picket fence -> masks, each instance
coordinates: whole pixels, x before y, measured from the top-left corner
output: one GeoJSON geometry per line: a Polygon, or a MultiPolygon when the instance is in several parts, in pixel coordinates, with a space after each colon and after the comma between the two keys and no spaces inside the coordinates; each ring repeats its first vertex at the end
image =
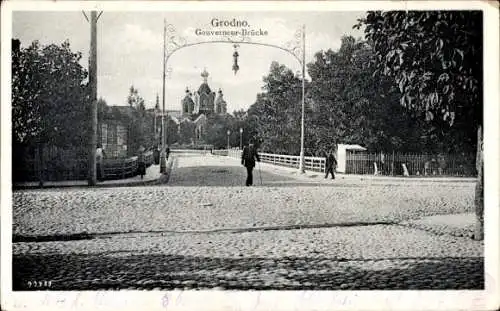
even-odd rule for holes
{"type": "Polygon", "coordinates": [[[422,154],[400,153],[348,153],[346,156],[346,174],[370,174],[392,176],[402,175],[425,176],[476,176],[475,163],[475,157],[471,154],[422,154]]]}

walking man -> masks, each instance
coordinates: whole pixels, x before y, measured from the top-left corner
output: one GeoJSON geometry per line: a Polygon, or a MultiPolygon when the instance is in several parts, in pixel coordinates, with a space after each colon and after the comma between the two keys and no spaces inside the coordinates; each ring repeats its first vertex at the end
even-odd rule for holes
{"type": "Polygon", "coordinates": [[[255,166],[255,162],[258,161],[260,162],[260,159],[255,146],[254,147],[253,141],[250,141],[249,145],[244,147],[242,154],[242,156],[241,163],[246,167],[247,171],[246,187],[247,186],[251,186],[253,183],[253,170],[255,166]]]}
{"type": "Polygon", "coordinates": [[[332,151],[330,150],[327,156],[326,161],[326,172],[325,179],[328,178],[329,173],[331,173],[332,177],[332,179],[335,179],[335,175],[334,173],[336,169],[337,163],[337,161],[332,151]]]}

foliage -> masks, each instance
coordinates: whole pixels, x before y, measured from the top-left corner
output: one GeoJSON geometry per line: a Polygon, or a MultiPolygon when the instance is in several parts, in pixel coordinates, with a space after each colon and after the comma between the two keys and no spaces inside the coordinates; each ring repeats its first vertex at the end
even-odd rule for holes
{"type": "Polygon", "coordinates": [[[271,151],[277,153],[299,154],[300,148],[301,88],[301,80],[291,70],[274,61],[271,65],[269,74],[263,78],[264,85],[263,88],[264,92],[257,95],[256,101],[248,110],[248,119],[252,120],[254,126],[249,127],[246,132],[254,134],[258,139],[262,141],[261,147],[263,151],[271,151]]]}
{"type": "Polygon", "coordinates": [[[229,137],[230,139],[230,146],[233,147],[240,144],[239,143],[235,143],[236,141],[237,130],[235,128],[235,118],[231,115],[227,114],[223,115],[214,114],[208,116],[207,119],[206,129],[203,135],[203,141],[207,144],[213,145],[215,149],[227,148],[228,137],[227,133],[228,129],[231,133],[229,137]]]}
{"type": "Polygon", "coordinates": [[[169,145],[179,142],[180,138],[179,127],[177,123],[173,120],[170,118],[166,118],[166,137],[167,135],[166,143],[169,145]]]}
{"type": "Polygon", "coordinates": [[[195,135],[195,130],[196,126],[194,123],[190,122],[181,122],[180,125],[179,142],[182,144],[189,144],[193,143],[192,139],[195,135]]]}
{"type": "Polygon", "coordinates": [[[129,89],[129,94],[127,98],[127,103],[128,103],[130,107],[136,108],[137,110],[141,112],[145,111],[145,107],[144,100],[139,94],[139,91],[132,85],[129,89]]]}
{"type": "Polygon", "coordinates": [[[311,147],[318,146],[313,152],[320,155],[337,143],[344,143],[361,144],[373,150],[401,150],[408,151],[420,148],[419,139],[421,132],[421,124],[400,106],[396,91],[388,78],[372,77],[373,70],[369,65],[374,62],[375,56],[371,48],[366,42],[346,36],[342,38],[342,45],[337,53],[331,50],[318,52],[315,56],[315,61],[307,66],[312,80],[309,95],[311,100],[314,104],[310,113],[306,114],[307,119],[308,141],[311,147]]]}
{"type": "Polygon", "coordinates": [[[90,128],[90,103],[85,81],[87,77],[87,72],[79,63],[82,54],[72,52],[68,40],[59,46],[54,44],[42,46],[35,40],[28,48],[21,48],[13,53],[15,60],[12,65],[12,115],[13,137],[14,143],[32,144],[38,142],[59,146],[85,146],[90,128]]]}
{"type": "Polygon", "coordinates": [[[129,125],[129,134],[128,149],[130,154],[136,154],[140,147],[152,146],[154,143],[152,138],[154,134],[152,130],[153,126],[153,118],[147,118],[145,108],[144,99],[139,95],[139,91],[134,86],[130,86],[129,93],[127,100],[129,107],[133,108],[133,113],[129,125]]]}
{"type": "Polygon", "coordinates": [[[471,146],[474,148],[476,138],[475,128],[482,124],[482,36],[482,11],[395,11],[383,12],[377,11],[368,13],[355,27],[365,26],[365,37],[373,47],[376,55],[375,67],[377,76],[386,76],[393,79],[401,94],[400,104],[431,122],[434,130],[432,134],[442,137],[457,136],[448,143],[454,145],[459,144],[463,147],[471,146]],[[445,127],[443,123],[454,126],[453,130],[445,127]]]}

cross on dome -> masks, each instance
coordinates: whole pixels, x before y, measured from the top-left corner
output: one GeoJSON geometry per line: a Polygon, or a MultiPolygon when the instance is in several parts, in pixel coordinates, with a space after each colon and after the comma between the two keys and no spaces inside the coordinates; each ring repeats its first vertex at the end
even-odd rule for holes
{"type": "Polygon", "coordinates": [[[206,69],[206,67],[202,73],[201,72],[201,76],[203,79],[204,83],[207,83],[207,79],[209,75],[209,74],[206,69]]]}

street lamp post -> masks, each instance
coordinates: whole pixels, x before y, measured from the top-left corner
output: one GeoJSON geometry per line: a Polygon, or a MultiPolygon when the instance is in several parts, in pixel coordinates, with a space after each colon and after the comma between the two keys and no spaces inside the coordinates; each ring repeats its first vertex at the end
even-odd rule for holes
{"type": "Polygon", "coordinates": [[[304,152],[304,147],[305,125],[304,123],[305,119],[305,25],[303,25],[302,34],[302,45],[303,43],[302,52],[303,50],[302,57],[302,100],[301,123],[301,142],[300,155],[299,172],[301,173],[305,173],[304,165],[305,161],[304,152]]]}
{"type": "Polygon", "coordinates": [[[162,103],[161,126],[161,141],[160,164],[160,172],[165,174],[166,170],[166,153],[165,138],[166,140],[165,133],[165,81],[166,73],[165,75],[166,55],[166,20],[164,20],[164,24],[163,45],[163,67],[162,84],[163,82],[162,95],[163,98],[162,103]]]}
{"type": "Polygon", "coordinates": [[[231,132],[230,130],[227,130],[227,149],[229,153],[230,145],[230,139],[229,141],[231,132]]]}
{"type": "Polygon", "coordinates": [[[239,133],[240,131],[240,150],[242,150],[242,138],[243,128],[240,128],[239,133]]]}

